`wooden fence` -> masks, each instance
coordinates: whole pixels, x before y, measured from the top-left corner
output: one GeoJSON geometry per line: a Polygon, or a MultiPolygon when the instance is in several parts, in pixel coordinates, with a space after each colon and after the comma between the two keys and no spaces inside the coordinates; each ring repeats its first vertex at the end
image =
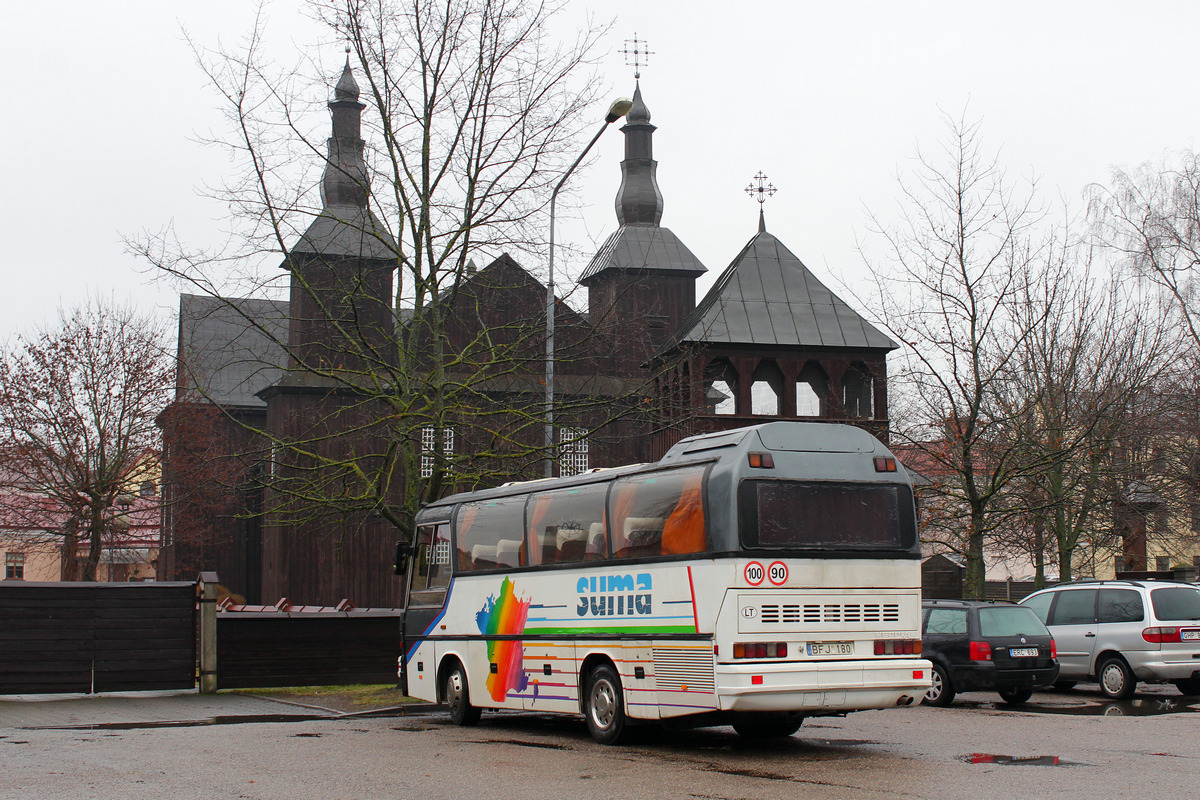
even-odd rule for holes
{"type": "Polygon", "coordinates": [[[218,610],[215,594],[218,579],[214,573],[203,573],[197,583],[42,583],[0,580],[0,694],[75,693],[196,688],[198,675],[202,693],[231,688],[397,682],[397,660],[400,654],[400,611],[392,609],[355,609],[345,601],[334,608],[293,607],[281,601],[279,608],[218,610]]]}
{"type": "Polygon", "coordinates": [[[400,653],[399,611],[333,611],[324,612],[244,612],[220,611],[217,615],[217,647],[216,670],[218,688],[239,688],[366,683],[370,684],[397,683],[397,660],[400,653]]]}
{"type": "Polygon", "coordinates": [[[189,688],[195,685],[196,653],[196,616],[195,585],[191,583],[43,583],[0,580],[0,694],[115,691],[189,688]]]}

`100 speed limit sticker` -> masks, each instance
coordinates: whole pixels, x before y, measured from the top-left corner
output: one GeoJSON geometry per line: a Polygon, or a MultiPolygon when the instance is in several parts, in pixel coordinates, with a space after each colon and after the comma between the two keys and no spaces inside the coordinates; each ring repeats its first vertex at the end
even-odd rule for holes
{"type": "Polygon", "coordinates": [[[761,562],[751,561],[744,566],[744,579],[750,586],[758,586],[762,584],[765,578],[773,585],[780,586],[788,581],[788,566],[783,561],[775,561],[765,568],[761,562]]]}

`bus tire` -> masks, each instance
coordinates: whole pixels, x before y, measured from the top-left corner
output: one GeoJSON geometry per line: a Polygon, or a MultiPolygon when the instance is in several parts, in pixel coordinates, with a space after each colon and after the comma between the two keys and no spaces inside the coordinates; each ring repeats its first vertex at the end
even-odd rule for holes
{"type": "Polygon", "coordinates": [[[802,727],[804,717],[788,713],[765,713],[752,713],[741,716],[732,722],[732,726],[739,736],[748,739],[785,738],[791,736],[802,727]]]}
{"type": "Polygon", "coordinates": [[[460,726],[473,726],[478,723],[481,715],[481,708],[471,705],[469,688],[465,668],[456,660],[446,673],[443,689],[443,697],[449,709],[450,717],[453,723],[460,726]]]}
{"type": "Polygon", "coordinates": [[[590,671],[586,684],[585,707],[585,717],[590,734],[597,743],[609,745],[618,743],[624,732],[626,717],[623,701],[623,693],[619,677],[613,667],[607,664],[601,664],[590,671]]]}

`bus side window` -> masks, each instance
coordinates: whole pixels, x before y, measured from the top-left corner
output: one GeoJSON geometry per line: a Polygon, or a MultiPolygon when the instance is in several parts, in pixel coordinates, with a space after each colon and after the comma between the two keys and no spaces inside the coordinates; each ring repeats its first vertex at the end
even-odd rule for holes
{"type": "Polygon", "coordinates": [[[662,537],[662,554],[684,554],[705,552],[706,544],[702,495],[703,472],[696,472],[687,476],[678,502],[665,522],[662,537]]]}
{"type": "Polygon", "coordinates": [[[620,479],[615,484],[612,501],[613,535],[613,555],[618,558],[640,558],[705,551],[704,512],[702,494],[703,467],[690,467],[682,469],[620,479]]]}
{"type": "Polygon", "coordinates": [[[514,568],[528,564],[523,533],[525,496],[516,496],[465,504],[460,508],[456,532],[459,569],[464,571],[488,569],[514,568]]]}
{"type": "Polygon", "coordinates": [[[608,557],[608,546],[605,528],[605,523],[601,521],[589,525],[588,539],[584,556],[584,561],[601,560],[608,557]]]}
{"type": "Polygon", "coordinates": [[[534,563],[576,563],[590,558],[603,557],[605,549],[603,519],[607,483],[599,483],[550,492],[545,492],[531,496],[528,507],[529,520],[528,545],[534,563]],[[595,535],[599,525],[599,537],[595,535]]]}

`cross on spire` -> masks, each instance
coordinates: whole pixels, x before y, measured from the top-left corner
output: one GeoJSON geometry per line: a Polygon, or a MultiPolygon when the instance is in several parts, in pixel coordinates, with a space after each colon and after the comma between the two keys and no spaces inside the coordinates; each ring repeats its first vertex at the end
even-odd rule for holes
{"type": "Polygon", "coordinates": [[[763,210],[763,205],[767,198],[774,195],[778,189],[772,184],[768,183],[768,178],[761,170],[754,176],[753,181],[744,191],[759,203],[760,207],[759,232],[766,232],[765,217],[763,210]]]}
{"type": "Polygon", "coordinates": [[[768,177],[761,170],[754,176],[753,180],[757,182],[757,187],[753,181],[744,191],[759,203],[761,207],[765,200],[776,193],[777,189],[772,184],[768,183],[768,177]]]}
{"type": "Polygon", "coordinates": [[[647,49],[645,40],[638,40],[636,32],[633,38],[625,40],[625,49],[618,51],[625,55],[625,64],[635,66],[635,80],[640,80],[640,68],[648,64],[649,56],[654,55],[654,52],[647,49]]]}

